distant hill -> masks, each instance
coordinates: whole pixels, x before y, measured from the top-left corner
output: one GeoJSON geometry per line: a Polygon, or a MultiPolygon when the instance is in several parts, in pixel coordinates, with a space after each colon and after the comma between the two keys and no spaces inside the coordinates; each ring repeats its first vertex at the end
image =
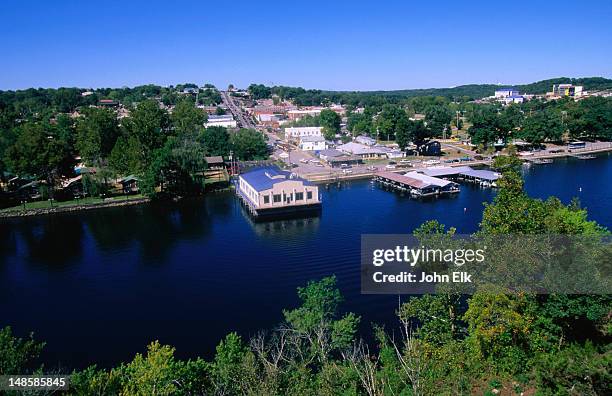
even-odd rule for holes
{"type": "Polygon", "coordinates": [[[551,91],[554,84],[570,83],[576,85],[582,85],[587,90],[599,90],[612,88],[612,79],[600,77],[591,77],[577,78],[559,77],[521,85],[474,84],[465,85],[449,88],[409,89],[403,90],[381,91],[320,91],[324,94],[328,94],[332,96],[340,94],[357,94],[378,95],[386,97],[407,98],[421,96],[441,96],[450,98],[467,96],[473,98],[481,98],[493,95],[497,87],[504,86],[511,86],[517,88],[520,93],[533,94],[543,94],[551,91]]]}

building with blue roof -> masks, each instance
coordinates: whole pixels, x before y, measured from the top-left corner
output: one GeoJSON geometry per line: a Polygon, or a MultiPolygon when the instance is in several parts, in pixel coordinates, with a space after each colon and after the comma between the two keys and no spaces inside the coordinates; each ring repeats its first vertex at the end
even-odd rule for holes
{"type": "Polygon", "coordinates": [[[321,202],[317,185],[301,178],[293,173],[281,170],[276,167],[262,167],[247,172],[239,176],[237,188],[237,193],[253,215],[258,216],[265,214],[292,212],[321,208],[321,202]]]}

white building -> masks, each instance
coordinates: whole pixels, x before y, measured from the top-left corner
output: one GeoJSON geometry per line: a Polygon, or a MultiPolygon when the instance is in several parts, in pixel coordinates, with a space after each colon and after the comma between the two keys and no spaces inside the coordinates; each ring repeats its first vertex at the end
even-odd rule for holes
{"type": "Polygon", "coordinates": [[[355,138],[355,142],[362,144],[369,145],[367,146],[372,146],[376,144],[376,140],[368,136],[362,135],[359,136],[355,138]]]}
{"type": "Polygon", "coordinates": [[[350,142],[339,146],[338,145],[337,149],[348,154],[354,155],[362,159],[366,159],[387,158],[387,154],[384,150],[379,147],[374,147],[354,142],[350,142]]]}
{"type": "Polygon", "coordinates": [[[306,136],[322,136],[322,127],[290,127],[285,129],[285,136],[286,140],[298,140],[306,136]]]}
{"type": "Polygon", "coordinates": [[[238,192],[251,209],[253,214],[257,215],[277,213],[281,211],[310,209],[320,207],[321,202],[319,197],[317,185],[313,183],[300,178],[289,172],[280,170],[274,167],[264,167],[244,173],[239,176],[239,190],[238,192]]]}
{"type": "Polygon", "coordinates": [[[326,142],[323,136],[303,136],[300,139],[299,149],[306,151],[318,151],[326,149],[326,142]]]}
{"type": "Polygon", "coordinates": [[[514,88],[510,88],[506,87],[507,88],[500,88],[495,90],[495,92],[494,97],[497,99],[509,97],[514,96],[519,96],[519,92],[518,90],[514,88]]]}
{"type": "Polygon", "coordinates": [[[234,128],[238,126],[236,122],[231,114],[225,115],[209,115],[208,120],[205,124],[205,127],[218,126],[229,128],[234,128]]]}

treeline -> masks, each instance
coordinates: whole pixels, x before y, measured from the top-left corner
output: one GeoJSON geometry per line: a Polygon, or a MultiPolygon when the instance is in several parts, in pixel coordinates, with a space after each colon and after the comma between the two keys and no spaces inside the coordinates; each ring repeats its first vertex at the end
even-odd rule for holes
{"type": "Polygon", "coordinates": [[[612,98],[591,97],[578,101],[564,99],[552,101],[531,100],[522,104],[515,104],[502,108],[497,105],[487,105],[473,106],[465,111],[466,116],[472,124],[469,131],[473,143],[485,147],[500,140],[506,142],[512,139],[522,139],[530,143],[559,142],[570,139],[601,140],[608,141],[612,140],[612,98]]]}
{"type": "Polygon", "coordinates": [[[96,186],[95,190],[104,194],[108,189],[108,182],[118,176],[136,175],[140,177],[140,190],[149,195],[164,192],[174,194],[185,194],[199,191],[203,184],[201,172],[206,169],[205,156],[214,155],[228,156],[232,149],[239,160],[261,159],[266,157],[268,149],[263,134],[253,130],[240,130],[231,134],[224,128],[217,127],[205,128],[206,113],[195,106],[193,98],[184,98],[176,104],[171,114],[154,99],[141,100],[137,105],[130,107],[129,116],[119,119],[114,109],[91,107],[80,107],[78,116],[72,117],[66,114],[44,112],[40,115],[32,115],[26,119],[14,117],[10,110],[2,109],[3,123],[0,138],[0,177],[7,178],[12,175],[44,181],[52,189],[58,186],[62,179],[75,176],[74,167],[79,156],[87,167],[94,168],[96,172],[87,174],[88,181],[96,186]]]}
{"type": "MultiPolygon", "coordinates": [[[[499,85],[491,84],[475,84],[463,85],[451,88],[412,89],[388,91],[330,91],[281,86],[268,87],[261,84],[251,84],[247,89],[254,99],[269,98],[273,95],[277,95],[281,98],[293,100],[295,104],[303,106],[325,105],[332,103],[339,103],[358,107],[367,106],[380,106],[386,103],[401,103],[408,99],[421,96],[439,96],[455,102],[465,102],[486,97],[492,96],[499,85]]],[[[612,88],[612,80],[600,77],[574,78],[557,78],[539,81],[534,83],[514,86],[522,93],[533,94],[543,94],[552,90],[553,84],[569,83],[583,86],[587,90],[600,90],[612,88]]]]}
{"type": "MultiPolygon", "coordinates": [[[[23,90],[7,91],[0,91],[0,109],[6,112],[8,117],[13,114],[18,118],[25,118],[35,115],[42,116],[46,114],[73,112],[80,107],[96,105],[103,99],[110,99],[129,107],[146,99],[157,99],[166,105],[175,105],[180,99],[185,97],[182,91],[186,88],[198,89],[197,84],[187,83],[174,86],[164,87],[151,84],[133,87],[88,89],[82,88],[60,88],[56,89],[32,88],[23,90]]],[[[221,104],[222,100],[218,91],[212,84],[205,84],[197,95],[198,104],[211,105],[221,104]]],[[[194,92],[193,97],[197,96],[194,92]]]]}
{"type": "MultiPolygon", "coordinates": [[[[482,394],[602,395],[608,393],[612,382],[612,350],[609,345],[612,332],[612,298],[608,295],[536,295],[485,287],[471,296],[440,294],[408,298],[397,310],[398,327],[387,328],[373,325],[374,342],[369,345],[357,334],[361,317],[341,311],[342,296],[336,286],[335,277],[328,277],[297,289],[301,305],[283,311],[283,321],[274,330],[259,333],[247,341],[232,332],[220,342],[212,359],[179,360],[173,347],[154,342],[131,361],[110,369],[94,367],[72,373],[70,394],[79,395],[242,395],[459,395],[482,394]]],[[[494,164],[505,175],[500,181],[500,192],[492,203],[486,206],[478,233],[489,235],[527,234],[532,235],[547,234],[609,236],[609,232],[587,218],[587,213],[576,201],[567,206],[554,198],[543,201],[528,197],[523,190],[519,160],[503,156],[494,164]]],[[[14,336],[8,327],[0,333],[0,375],[22,373],[34,367],[43,345],[30,337],[23,339],[14,336]]],[[[455,232],[436,222],[427,222],[415,231],[415,235],[441,237],[455,232]]]]}

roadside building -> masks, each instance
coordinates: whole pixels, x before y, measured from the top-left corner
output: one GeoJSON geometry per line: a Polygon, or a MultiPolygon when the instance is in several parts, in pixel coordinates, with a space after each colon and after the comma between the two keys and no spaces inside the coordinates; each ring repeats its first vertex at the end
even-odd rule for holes
{"type": "Polygon", "coordinates": [[[205,122],[205,127],[218,126],[229,128],[234,128],[238,126],[236,122],[231,114],[227,114],[225,115],[209,115],[206,124],[205,122]]]}
{"type": "Polygon", "coordinates": [[[293,173],[281,170],[275,167],[263,167],[244,173],[239,176],[237,193],[254,216],[285,213],[307,210],[320,209],[321,202],[318,191],[318,186],[313,183],[298,177],[293,173]]]}
{"type": "Polygon", "coordinates": [[[311,136],[322,136],[322,127],[290,127],[285,129],[285,138],[288,142],[290,140],[299,141],[302,137],[311,136]]]}
{"type": "Polygon", "coordinates": [[[418,150],[419,155],[428,156],[440,156],[441,154],[441,145],[439,141],[434,140],[430,140],[419,147],[418,150]]]}
{"type": "Polygon", "coordinates": [[[205,160],[209,169],[213,170],[217,169],[224,169],[225,165],[224,161],[222,156],[208,156],[210,157],[205,157],[205,160]]]}
{"type": "Polygon", "coordinates": [[[376,140],[368,136],[362,135],[355,137],[355,142],[366,145],[370,146],[374,146],[376,144],[376,140]]]}
{"type": "Polygon", "coordinates": [[[371,159],[386,158],[387,156],[386,152],[379,147],[372,147],[362,144],[354,142],[350,142],[338,146],[337,149],[344,152],[358,157],[362,159],[371,159]]]}
{"type": "Polygon", "coordinates": [[[303,136],[300,139],[299,149],[306,151],[318,151],[326,149],[326,142],[323,136],[303,136]]]}
{"type": "Polygon", "coordinates": [[[321,111],[324,108],[320,107],[312,107],[314,108],[295,109],[287,111],[287,115],[290,120],[295,121],[305,117],[306,116],[316,116],[320,115],[321,111]]]}

